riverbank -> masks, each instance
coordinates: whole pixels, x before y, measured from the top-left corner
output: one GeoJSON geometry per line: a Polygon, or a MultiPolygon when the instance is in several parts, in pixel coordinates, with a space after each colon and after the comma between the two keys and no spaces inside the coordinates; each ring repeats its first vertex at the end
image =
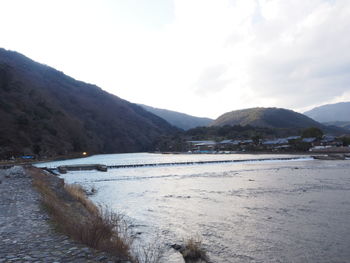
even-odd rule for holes
{"type": "Polygon", "coordinates": [[[81,153],[72,153],[74,154],[60,155],[51,157],[41,158],[32,158],[28,159],[16,158],[12,160],[0,160],[0,170],[2,166],[3,167],[11,167],[17,165],[19,166],[24,165],[30,165],[36,163],[48,162],[55,161],[59,161],[72,159],[88,157],[92,155],[85,155],[81,153]]]}
{"type": "MultiPolygon", "coordinates": [[[[31,171],[18,166],[5,170],[0,170],[0,238],[0,262],[86,262],[127,262],[122,260],[118,257],[88,247],[70,239],[66,234],[58,233],[41,204],[41,198],[39,193],[33,188],[32,183],[33,180],[31,171]]],[[[59,185],[59,178],[52,177],[56,184],[59,185]]]]}

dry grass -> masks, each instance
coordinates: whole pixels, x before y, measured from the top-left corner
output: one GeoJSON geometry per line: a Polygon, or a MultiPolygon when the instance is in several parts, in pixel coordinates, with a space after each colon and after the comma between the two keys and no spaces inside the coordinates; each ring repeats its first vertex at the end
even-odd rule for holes
{"type": "Polygon", "coordinates": [[[165,249],[161,244],[160,241],[160,237],[158,234],[154,239],[147,244],[140,244],[134,248],[134,254],[136,255],[135,259],[135,263],[158,263],[162,261],[164,255],[165,249]]]}
{"type": "Polygon", "coordinates": [[[87,210],[93,214],[98,214],[98,209],[94,203],[89,199],[87,198],[85,190],[82,187],[82,186],[75,184],[65,184],[65,190],[73,197],[83,205],[87,210]]]}
{"type": "Polygon", "coordinates": [[[201,239],[197,238],[190,238],[184,242],[184,246],[182,250],[180,252],[182,253],[183,257],[185,260],[185,262],[196,262],[198,261],[207,262],[209,259],[203,247],[201,239]]]}
{"type": "Polygon", "coordinates": [[[58,229],[76,240],[98,250],[106,251],[123,259],[133,262],[135,261],[130,252],[130,248],[133,241],[128,232],[126,223],[120,215],[114,213],[108,209],[95,206],[85,195],[84,191],[81,187],[74,185],[65,185],[60,179],[44,174],[40,169],[30,168],[29,171],[33,178],[33,184],[41,194],[43,204],[58,229]]]}

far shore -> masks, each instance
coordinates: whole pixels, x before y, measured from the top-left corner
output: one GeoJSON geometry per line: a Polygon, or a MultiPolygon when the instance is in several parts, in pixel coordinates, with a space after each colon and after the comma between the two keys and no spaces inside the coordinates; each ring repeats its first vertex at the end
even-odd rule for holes
{"type": "MultiPolygon", "coordinates": [[[[177,155],[181,154],[192,155],[201,155],[206,154],[215,155],[219,154],[228,155],[235,155],[239,154],[250,155],[305,155],[309,156],[316,155],[341,154],[350,154],[350,147],[348,151],[338,151],[333,149],[329,150],[317,151],[297,152],[289,151],[274,152],[270,151],[243,151],[221,152],[155,152],[157,151],[150,152],[146,152],[153,154],[162,154],[177,155]]],[[[74,153],[67,155],[60,155],[52,157],[45,158],[31,159],[23,159],[17,158],[14,160],[0,160],[0,170],[2,166],[3,168],[10,167],[16,165],[31,165],[31,164],[48,162],[68,160],[89,157],[95,155],[106,154],[108,153],[98,153],[89,155],[84,155],[81,153],[74,153]]],[[[122,153],[109,153],[112,154],[124,154],[122,153]]]]}

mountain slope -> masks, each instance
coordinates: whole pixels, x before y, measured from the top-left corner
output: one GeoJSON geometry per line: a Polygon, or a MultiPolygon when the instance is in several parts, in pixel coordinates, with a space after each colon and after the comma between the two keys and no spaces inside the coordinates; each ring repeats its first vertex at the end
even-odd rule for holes
{"type": "Polygon", "coordinates": [[[139,104],[141,107],[150,112],[162,118],[174,126],[186,130],[200,126],[206,126],[212,122],[213,120],[209,118],[205,118],[197,117],[182,113],[163,109],[156,108],[141,104],[139,104]]]}
{"type": "Polygon", "coordinates": [[[342,128],[348,130],[350,130],[350,121],[335,121],[331,122],[327,122],[322,124],[329,126],[334,126],[342,128]]]}
{"type": "Polygon", "coordinates": [[[350,122],[350,102],[341,102],[341,103],[322,105],[324,106],[317,107],[309,111],[305,112],[304,113],[304,114],[317,121],[322,122],[333,122],[337,121],[350,122]]]}
{"type": "Polygon", "coordinates": [[[281,128],[296,128],[317,127],[321,127],[321,124],[304,115],[290,110],[279,108],[251,108],[249,109],[239,110],[226,113],[217,118],[211,125],[212,126],[237,125],[245,126],[248,125],[258,127],[281,128]]]}
{"type": "Polygon", "coordinates": [[[98,153],[145,151],[151,149],[157,137],[165,133],[170,133],[176,129],[160,118],[136,105],[108,93],[96,86],[75,80],[52,68],[35,62],[18,53],[0,49],[0,156],[5,156],[23,154],[30,154],[53,155],[81,151],[88,151],[98,153]]]}

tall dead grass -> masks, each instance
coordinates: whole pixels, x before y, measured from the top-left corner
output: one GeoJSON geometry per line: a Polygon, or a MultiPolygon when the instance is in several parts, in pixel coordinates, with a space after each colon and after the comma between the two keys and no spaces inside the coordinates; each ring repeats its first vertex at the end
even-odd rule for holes
{"type": "Polygon", "coordinates": [[[127,225],[123,217],[105,208],[98,207],[91,202],[86,196],[82,188],[75,185],[65,185],[63,188],[64,182],[57,183],[58,178],[54,178],[45,174],[41,170],[34,168],[30,168],[29,170],[33,178],[33,184],[42,195],[42,203],[47,210],[51,218],[59,230],[65,233],[74,239],[91,247],[100,250],[108,252],[124,260],[135,262],[130,251],[133,240],[128,232],[127,225]],[[56,180],[56,182],[51,181],[56,180]]]}
{"type": "Polygon", "coordinates": [[[82,186],[81,186],[77,184],[65,184],[64,187],[68,193],[78,201],[90,212],[94,214],[100,213],[99,212],[97,206],[89,199],[87,198],[86,193],[82,186]]]}

